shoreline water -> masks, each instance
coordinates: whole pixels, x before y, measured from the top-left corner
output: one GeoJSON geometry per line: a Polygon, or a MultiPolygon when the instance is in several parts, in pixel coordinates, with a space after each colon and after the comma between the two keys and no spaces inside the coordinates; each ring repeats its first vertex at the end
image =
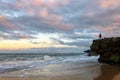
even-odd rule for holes
{"type": "Polygon", "coordinates": [[[98,56],[87,56],[87,54],[80,54],[74,55],[68,54],[64,56],[65,55],[57,55],[59,54],[54,55],[50,56],[52,55],[34,55],[30,56],[26,55],[21,55],[23,56],[17,55],[16,57],[12,57],[14,56],[14,54],[9,56],[3,55],[5,56],[1,58],[5,58],[5,60],[4,61],[0,61],[0,80],[117,80],[117,76],[118,78],[120,74],[120,68],[119,66],[115,66],[99,63],[98,64],[97,58],[98,60],[98,56]],[[11,59],[10,60],[10,62],[8,58],[6,61],[6,57],[11,59]],[[17,59],[19,58],[26,58],[24,59],[17,59]]]}
{"type": "MultiPolygon", "coordinates": [[[[4,77],[2,78],[1,76],[0,80],[119,80],[120,78],[120,68],[119,66],[115,66],[104,64],[98,64],[90,66],[82,67],[77,67],[71,70],[70,68],[70,70],[68,69],[64,70],[66,69],[61,69],[64,64],[61,65],[61,68],[57,66],[60,66],[60,63],[59,65],[55,64],[54,64],[44,67],[43,72],[41,69],[40,72],[41,71],[39,75],[35,76],[27,77],[4,77]],[[43,75],[44,73],[44,77],[43,75]]],[[[33,71],[37,73],[36,71],[40,71],[38,70],[40,69],[37,69],[33,71]]]]}

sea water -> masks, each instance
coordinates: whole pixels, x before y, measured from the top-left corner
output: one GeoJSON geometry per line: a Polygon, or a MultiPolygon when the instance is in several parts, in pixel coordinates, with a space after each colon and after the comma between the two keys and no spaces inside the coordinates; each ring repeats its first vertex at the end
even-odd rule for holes
{"type": "MultiPolygon", "coordinates": [[[[97,60],[99,56],[87,56],[87,54],[85,53],[11,53],[5,54],[7,53],[1,53],[0,56],[0,77],[13,76],[17,75],[18,76],[23,76],[27,71],[28,73],[32,71],[31,75],[32,74],[34,74],[34,71],[32,70],[41,69],[47,66],[51,65],[56,64],[60,66],[61,66],[60,68],[65,68],[64,66],[58,64],[72,64],[72,66],[71,65],[67,65],[69,66],[73,67],[69,69],[71,69],[74,68],[78,67],[78,63],[80,64],[79,67],[83,67],[92,65],[96,65],[94,64],[97,63],[97,60]],[[19,74],[17,73],[22,72],[19,74]],[[12,75],[9,75],[10,74],[12,75]]],[[[59,67],[57,65],[58,69],[59,67]]],[[[68,69],[70,68],[66,68],[68,69]]]]}

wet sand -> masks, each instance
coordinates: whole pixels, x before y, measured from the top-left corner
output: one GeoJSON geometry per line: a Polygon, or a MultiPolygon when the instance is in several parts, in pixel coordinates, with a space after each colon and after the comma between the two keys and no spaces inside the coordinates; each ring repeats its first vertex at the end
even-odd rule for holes
{"type": "MultiPolygon", "coordinates": [[[[37,75],[35,74],[30,77],[14,77],[0,78],[0,80],[120,80],[120,66],[114,66],[103,64],[99,64],[90,66],[82,67],[74,67],[73,69],[73,66],[71,70],[71,68],[64,68],[66,67],[68,66],[61,65],[62,66],[58,65],[50,65],[46,67],[45,67],[41,70],[39,71],[40,73],[38,74],[37,72],[38,70],[33,70],[33,72],[33,73],[37,73],[38,75],[37,75]],[[63,66],[65,67],[63,68],[62,68],[63,66]],[[35,75],[37,76],[34,76],[35,75]]],[[[30,72],[28,73],[31,73],[32,71],[30,72]]]]}
{"type": "Polygon", "coordinates": [[[106,65],[102,65],[101,68],[101,75],[100,75],[96,78],[92,79],[95,80],[120,80],[120,66],[116,66],[106,65]]]}

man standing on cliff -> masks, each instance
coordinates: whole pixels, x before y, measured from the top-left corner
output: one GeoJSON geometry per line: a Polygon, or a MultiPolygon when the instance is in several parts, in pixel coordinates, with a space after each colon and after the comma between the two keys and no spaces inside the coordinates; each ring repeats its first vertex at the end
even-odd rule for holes
{"type": "Polygon", "coordinates": [[[100,51],[99,52],[101,56],[102,53],[102,48],[101,50],[102,41],[101,43],[102,35],[100,32],[99,37],[100,40],[99,41],[99,47],[100,51]]]}
{"type": "Polygon", "coordinates": [[[101,39],[102,38],[102,34],[100,33],[99,35],[99,39],[101,39]]]}

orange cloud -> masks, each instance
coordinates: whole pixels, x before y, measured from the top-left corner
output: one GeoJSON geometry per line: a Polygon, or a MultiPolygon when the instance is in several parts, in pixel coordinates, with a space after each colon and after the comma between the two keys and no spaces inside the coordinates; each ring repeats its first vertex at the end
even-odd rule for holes
{"type": "Polygon", "coordinates": [[[0,16],[0,25],[1,25],[6,28],[8,29],[17,30],[19,29],[16,25],[9,21],[5,16],[1,15],[0,16]]]}
{"type": "Polygon", "coordinates": [[[33,0],[33,4],[37,6],[41,6],[44,5],[44,0],[33,0]]]}
{"type": "Polygon", "coordinates": [[[51,27],[65,30],[72,30],[73,29],[73,25],[68,23],[64,23],[63,20],[64,22],[64,17],[59,15],[48,12],[48,10],[46,9],[41,11],[40,10],[40,15],[43,19],[44,21],[43,22],[48,24],[52,26],[51,27]]]}
{"type": "Polygon", "coordinates": [[[43,17],[44,18],[48,16],[48,12],[47,8],[45,8],[39,11],[39,16],[43,17]]]}
{"type": "Polygon", "coordinates": [[[56,0],[48,0],[48,4],[51,6],[57,6],[58,4],[56,0]]]}
{"type": "Polygon", "coordinates": [[[120,6],[120,0],[99,0],[100,7],[103,8],[107,8],[111,7],[114,8],[120,6]]]}
{"type": "Polygon", "coordinates": [[[25,8],[23,9],[27,8],[27,9],[35,7],[34,8],[36,7],[43,8],[59,7],[60,7],[64,5],[69,3],[69,1],[67,0],[58,0],[60,1],[56,0],[32,0],[28,1],[24,0],[20,0],[15,3],[15,7],[20,8],[25,8]]]}
{"type": "Polygon", "coordinates": [[[55,7],[67,4],[68,2],[68,0],[59,0],[61,1],[53,0],[46,0],[48,1],[42,0],[32,0],[33,2],[31,3],[35,6],[42,6],[55,7]]]}
{"type": "Polygon", "coordinates": [[[60,7],[68,3],[70,1],[66,0],[59,0],[61,1],[55,0],[32,0],[28,2],[21,0],[21,2],[17,4],[22,7],[20,8],[24,8],[24,9],[28,15],[37,16],[39,18],[40,17],[41,18],[42,17],[43,18],[43,22],[48,24],[52,26],[50,27],[66,30],[72,30],[73,26],[71,24],[65,23],[64,22],[64,16],[59,15],[54,13],[52,13],[52,8],[55,7],[60,7]]]}

